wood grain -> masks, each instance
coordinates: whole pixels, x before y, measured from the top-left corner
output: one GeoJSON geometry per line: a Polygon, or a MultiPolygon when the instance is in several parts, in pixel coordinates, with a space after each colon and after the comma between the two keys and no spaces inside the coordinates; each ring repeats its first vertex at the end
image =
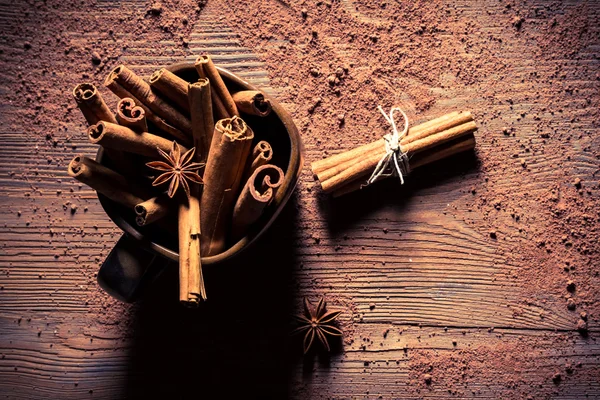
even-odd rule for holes
{"type": "MultiPolygon", "coordinates": [[[[207,273],[207,286],[213,290],[210,303],[196,311],[181,310],[176,301],[176,276],[168,270],[149,299],[136,306],[124,306],[100,291],[95,279],[97,269],[121,234],[101,209],[94,192],[67,177],[66,165],[75,153],[94,155],[96,149],[86,141],[81,118],[73,110],[71,119],[52,128],[66,130],[72,140],[57,143],[0,126],[0,307],[0,394],[12,399],[111,399],[147,396],[182,397],[186,392],[216,394],[222,398],[252,395],[276,398],[415,398],[414,386],[422,398],[515,398],[545,390],[565,399],[600,398],[600,347],[595,338],[600,330],[592,323],[589,338],[575,332],[579,313],[568,311],[562,298],[513,280],[512,273],[520,266],[503,257],[523,228],[508,217],[498,230],[504,240],[495,240],[479,228],[484,218],[470,207],[468,188],[482,183],[475,158],[440,169],[428,167],[402,188],[389,181],[353,196],[350,201],[333,201],[316,195],[310,171],[305,170],[292,203],[259,246],[245,256],[253,266],[260,261],[262,269],[249,268],[245,262],[207,273]],[[346,335],[337,352],[327,359],[298,357],[296,339],[287,337],[289,317],[305,295],[313,298],[327,292],[331,307],[344,310],[340,321],[346,335]],[[436,381],[430,386],[422,386],[424,359],[452,366],[454,354],[471,354],[466,375],[454,381],[436,381]],[[503,363],[515,366],[523,378],[512,382],[503,363]],[[260,255],[273,248],[281,250],[276,260],[260,260],[260,255]],[[551,379],[558,370],[565,377],[559,387],[551,379]],[[572,375],[564,372],[566,364],[580,364],[572,375]],[[481,367],[498,375],[479,374],[481,367]],[[192,358],[200,363],[181,361],[192,358]]],[[[275,97],[280,89],[271,88],[266,67],[252,49],[241,46],[235,29],[220,18],[220,3],[210,0],[191,36],[186,60],[192,61],[202,50],[210,53],[217,65],[227,68],[275,97]]],[[[511,175],[523,173],[517,161],[507,171],[486,171],[499,187],[517,194],[543,192],[565,180],[554,168],[561,151],[536,153],[519,146],[520,140],[533,147],[542,141],[530,120],[520,121],[522,136],[509,139],[518,159],[525,159],[532,179],[515,188],[511,175]]],[[[119,60],[146,77],[158,67],[180,60],[173,41],[149,43],[126,36],[113,39],[128,46],[119,60]]],[[[509,47],[504,54],[513,65],[508,77],[515,92],[528,90],[520,82],[536,69],[555,66],[526,56],[529,50],[509,47]]],[[[572,160],[579,176],[597,185],[598,158],[583,149],[591,144],[575,136],[564,144],[577,156],[572,160]]],[[[596,95],[594,82],[568,77],[560,84],[578,86],[581,112],[569,111],[569,117],[578,119],[569,129],[599,133],[597,122],[586,117],[584,97],[596,95]]],[[[486,33],[502,37],[505,33],[484,10],[499,11],[504,5],[491,2],[459,2],[458,7],[472,20],[485,19],[486,33]]],[[[324,140],[317,131],[304,134],[308,162],[339,150],[342,139],[324,140]]],[[[530,109],[530,103],[509,105],[510,93],[504,93],[490,112],[500,114],[507,121],[530,109]]],[[[462,96],[478,104],[481,94],[475,89],[459,93],[446,92],[432,113],[451,109],[462,96]]],[[[342,0],[343,8],[355,18],[376,27],[385,22],[383,16],[357,9],[358,1],[342,0]]],[[[118,12],[118,6],[146,9],[146,1],[100,1],[94,12],[118,12]]],[[[70,45],[87,47],[95,35],[66,32],[70,45]]],[[[1,49],[20,51],[22,39],[6,33],[0,42],[1,49]]],[[[590,49],[579,61],[568,61],[567,72],[579,63],[598,63],[597,49],[590,49]]],[[[15,15],[9,2],[0,2],[0,29],[15,15]]],[[[0,100],[1,121],[25,112],[0,100]]],[[[484,117],[482,132],[499,132],[501,127],[484,117]]],[[[345,138],[345,148],[364,142],[364,138],[345,138]]],[[[46,96],[62,96],[65,88],[50,88],[46,96]]],[[[256,51],[278,51],[278,38],[268,47],[256,51]]],[[[0,73],[7,85],[18,78],[0,73]]],[[[333,46],[340,54],[349,50],[333,46]]],[[[299,114],[294,103],[288,109],[299,114]]],[[[538,115],[551,120],[550,113],[538,115]]]]}

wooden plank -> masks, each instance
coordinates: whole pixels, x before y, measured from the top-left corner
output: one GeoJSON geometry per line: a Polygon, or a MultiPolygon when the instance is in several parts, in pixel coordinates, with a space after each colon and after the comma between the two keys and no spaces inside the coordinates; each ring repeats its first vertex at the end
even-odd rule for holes
{"type": "MultiPolygon", "coordinates": [[[[121,304],[105,295],[95,283],[95,272],[121,234],[99,206],[94,192],[65,176],[66,164],[75,153],[96,153],[82,133],[84,126],[76,108],[65,98],[66,119],[50,129],[53,140],[27,134],[34,117],[0,99],[0,159],[0,393],[8,398],[73,398],[182,397],[190,393],[212,397],[333,398],[591,398],[600,397],[600,355],[597,315],[589,315],[590,335],[584,338],[576,330],[580,310],[598,310],[598,293],[588,294],[576,311],[567,310],[564,286],[543,290],[537,280],[518,280],[520,272],[551,256],[540,246],[537,259],[518,259],[520,245],[534,247],[546,224],[526,216],[532,202],[499,209],[496,226],[489,226],[483,202],[495,201],[470,194],[471,186],[484,193],[492,184],[503,205],[515,196],[546,194],[550,188],[565,191],[572,177],[580,176],[590,188],[598,186],[597,127],[587,99],[597,97],[598,80],[579,70],[597,67],[599,45],[580,50],[577,59],[537,57],[535,46],[508,33],[497,15],[504,15],[504,2],[458,2],[450,15],[480,26],[475,35],[451,30],[423,34],[442,40],[465,37],[464,58],[479,53],[507,59],[506,68],[477,79],[477,84],[463,84],[450,72],[435,85],[407,69],[391,78],[376,74],[362,84],[407,103],[412,116],[419,112],[406,93],[427,89],[436,102],[417,121],[472,103],[482,127],[477,147],[490,156],[482,172],[476,159],[416,171],[404,188],[388,181],[348,199],[330,200],[319,195],[308,169],[304,170],[294,199],[266,238],[238,264],[205,272],[211,301],[196,311],[183,310],[176,302],[176,275],[168,270],[149,299],[133,307],[121,304]],[[343,344],[329,357],[301,357],[299,338],[288,338],[288,319],[305,295],[314,300],[324,293],[330,300],[330,308],[344,310],[339,322],[345,333],[343,344]],[[536,83],[561,90],[574,87],[578,92],[557,112],[554,91],[531,97],[531,73],[558,69],[563,74],[551,82],[536,83]],[[562,139],[557,147],[545,151],[540,131],[562,139]],[[485,35],[504,39],[503,46],[476,46],[485,35]],[[504,137],[501,126],[513,124],[519,128],[514,137],[504,137]],[[565,154],[571,157],[566,170],[555,168],[565,154]],[[271,248],[278,249],[278,258],[264,260],[271,248]],[[427,372],[433,377],[430,386],[423,379],[427,372]],[[554,374],[561,373],[561,384],[553,382],[554,374]]],[[[322,37],[320,47],[288,40],[296,30],[279,31],[301,17],[296,4],[279,1],[264,2],[265,14],[273,18],[273,38],[263,41],[234,21],[229,27],[221,16],[233,3],[210,1],[191,33],[188,48],[182,51],[175,39],[149,43],[131,35],[65,32],[66,43],[83,48],[109,40],[127,46],[119,58],[146,76],[161,65],[183,57],[191,61],[201,49],[214,52],[216,61],[285,101],[303,133],[307,162],[377,137],[384,131],[359,103],[346,115],[346,131],[333,127],[315,131],[312,118],[332,119],[341,100],[324,97],[326,112],[305,113],[312,98],[320,94],[304,88],[307,71],[285,71],[285,51],[298,51],[308,59],[317,52],[327,54],[330,65],[347,60],[361,60],[368,50],[334,35],[322,37]],[[265,65],[264,56],[281,53],[281,65],[265,65]]],[[[348,30],[364,23],[376,32],[392,23],[379,4],[342,0],[334,11],[349,16],[348,30]]],[[[6,32],[0,40],[3,62],[24,57],[23,42],[33,37],[6,32]]],[[[118,12],[128,8],[144,11],[148,4],[138,1],[100,1],[92,12],[118,12]]],[[[14,4],[6,1],[0,4],[0,27],[11,26],[14,4]]],[[[19,85],[21,79],[2,72],[3,95],[19,85]]],[[[71,61],[57,58],[54,72],[71,84],[65,73],[71,61]]],[[[45,87],[44,96],[64,97],[64,86],[45,87]]],[[[577,12],[578,3],[572,2],[557,6],[562,13],[577,12]]],[[[358,62],[352,73],[374,70],[358,62]]],[[[565,248],[549,242],[548,250],[563,253],[565,248]]],[[[80,11],[64,11],[63,18],[74,19],[80,11]]],[[[592,3],[589,18],[597,16],[600,9],[592,3]]],[[[586,234],[598,235],[592,226],[586,234]]],[[[598,26],[586,27],[597,34],[598,26]]]]}

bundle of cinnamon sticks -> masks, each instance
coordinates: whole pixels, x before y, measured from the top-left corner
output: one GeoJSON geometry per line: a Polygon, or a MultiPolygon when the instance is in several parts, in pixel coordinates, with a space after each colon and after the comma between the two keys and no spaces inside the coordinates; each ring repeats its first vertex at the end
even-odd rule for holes
{"type": "Polygon", "coordinates": [[[195,63],[199,79],[194,82],[188,82],[164,68],[155,72],[147,82],[124,65],[120,65],[110,72],[103,85],[119,97],[115,114],[107,105],[94,84],[86,83],[74,87],[73,96],[89,125],[88,134],[90,141],[103,147],[107,159],[101,164],[83,155],[76,156],[68,166],[69,174],[110,199],[130,208],[139,226],[155,223],[167,225],[170,220],[177,220],[179,245],[180,302],[190,305],[197,304],[206,297],[201,265],[201,258],[222,253],[229,245],[242,238],[260,218],[284,180],[284,171],[272,163],[273,148],[243,120],[242,115],[268,116],[272,108],[269,100],[259,91],[230,92],[210,57],[203,54],[195,63]]]}
{"type": "MultiPolygon", "coordinates": [[[[474,133],[477,127],[470,112],[453,112],[410,128],[400,140],[399,150],[408,161],[409,171],[461,152],[472,150],[475,146],[475,140],[474,133]]],[[[329,157],[312,163],[311,168],[315,177],[319,180],[323,191],[337,197],[361,189],[387,152],[385,138],[329,157]]]]}

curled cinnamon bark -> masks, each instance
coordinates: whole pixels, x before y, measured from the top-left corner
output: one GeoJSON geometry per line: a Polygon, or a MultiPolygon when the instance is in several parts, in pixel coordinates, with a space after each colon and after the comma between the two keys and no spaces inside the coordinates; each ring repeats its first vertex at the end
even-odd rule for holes
{"type": "Polygon", "coordinates": [[[112,82],[116,82],[136,98],[143,103],[156,114],[186,134],[191,136],[191,124],[189,119],[159,96],[151,89],[150,85],[132,71],[123,65],[119,65],[109,74],[105,81],[105,86],[110,87],[112,82]]]}
{"type": "MultiPolygon", "coordinates": [[[[92,126],[88,130],[88,134],[91,142],[110,149],[120,149],[124,151],[150,157],[157,157],[157,147],[166,152],[170,151],[172,147],[172,142],[159,136],[146,132],[137,133],[127,127],[102,121],[97,124],[92,126]]],[[[187,151],[184,147],[183,151],[187,151]]]]}
{"type": "Polygon", "coordinates": [[[114,171],[83,155],[76,155],[68,165],[68,171],[69,175],[116,202],[131,208],[135,207],[135,205],[144,201],[144,199],[149,197],[148,193],[127,181],[124,176],[114,171]]]}
{"type": "Polygon", "coordinates": [[[172,209],[170,206],[172,202],[170,198],[166,195],[158,195],[135,205],[134,210],[136,214],[136,223],[140,226],[144,226],[155,222],[169,215],[172,209]]]}
{"type": "Polygon", "coordinates": [[[188,82],[182,79],[176,75],[164,68],[154,72],[149,81],[151,86],[159,91],[161,95],[172,101],[175,104],[187,113],[189,113],[190,109],[188,101],[188,82]]]}
{"type": "Polygon", "coordinates": [[[122,86],[114,79],[110,80],[105,80],[105,86],[121,99],[126,98],[130,98],[134,100],[135,104],[144,110],[147,121],[151,122],[153,125],[161,131],[170,135],[181,143],[188,145],[191,143],[189,136],[185,134],[180,130],[176,128],[150,110],[148,107],[122,86]]]}
{"type": "Polygon", "coordinates": [[[272,109],[270,101],[265,98],[264,94],[259,91],[249,90],[236,92],[232,96],[233,100],[237,106],[238,110],[246,114],[254,115],[262,117],[269,115],[272,109]]]}
{"type": "Polygon", "coordinates": [[[95,86],[90,83],[83,83],[76,86],[73,91],[73,96],[78,106],[88,123],[88,124],[92,125],[102,120],[115,123],[117,122],[115,117],[106,104],[95,86]]]}
{"type": "Polygon", "coordinates": [[[273,150],[270,144],[266,141],[259,141],[255,146],[252,151],[251,158],[251,163],[249,168],[250,174],[254,172],[257,168],[270,162],[273,156],[273,150]]]}
{"type": "Polygon", "coordinates": [[[273,156],[273,150],[270,144],[266,141],[259,141],[253,148],[250,155],[249,155],[244,175],[242,182],[246,182],[254,172],[258,168],[269,163],[273,156]]]}
{"type": "Polygon", "coordinates": [[[276,191],[282,184],[284,178],[284,174],[280,167],[267,164],[259,167],[255,170],[243,187],[234,207],[232,222],[232,232],[231,236],[234,241],[242,237],[247,231],[250,226],[258,220],[275,195],[276,191]]]}
{"type": "Polygon", "coordinates": [[[148,128],[144,109],[140,106],[136,106],[134,100],[130,98],[122,98],[117,105],[117,120],[120,125],[125,126],[137,132],[147,132],[148,128]]]}
{"type": "Polygon", "coordinates": [[[200,55],[195,62],[195,66],[201,78],[207,77],[211,84],[211,89],[214,98],[219,98],[214,103],[216,113],[218,117],[224,116],[227,118],[240,115],[235,103],[229,91],[209,55],[200,55]]]}
{"type": "Polygon", "coordinates": [[[201,200],[201,217],[202,255],[207,256],[217,254],[224,250],[227,232],[231,220],[232,208],[236,199],[254,134],[250,127],[241,118],[235,117],[218,121],[215,126],[213,138],[204,173],[204,187],[201,200]]]}

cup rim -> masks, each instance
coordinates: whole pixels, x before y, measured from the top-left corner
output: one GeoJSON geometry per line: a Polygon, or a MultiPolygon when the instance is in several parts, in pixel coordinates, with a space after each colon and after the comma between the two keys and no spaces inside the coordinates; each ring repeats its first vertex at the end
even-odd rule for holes
{"type": "MultiPolygon", "coordinates": [[[[303,152],[303,144],[298,130],[289,113],[279,102],[265,94],[272,104],[272,111],[282,123],[290,139],[290,157],[286,170],[287,180],[284,176],[284,181],[275,198],[276,207],[268,221],[257,231],[245,236],[221,253],[207,257],[202,257],[201,261],[203,265],[217,264],[233,258],[249,248],[265,233],[278,216],[289,200],[297,185],[304,162],[303,152]]],[[[140,241],[143,246],[173,261],[179,261],[179,253],[149,239],[134,226],[125,219],[114,206],[112,201],[98,193],[99,200],[107,216],[120,228],[126,233],[140,241]]],[[[220,67],[216,67],[222,76],[249,90],[260,90],[254,86],[226,69],[220,67]]],[[[179,62],[166,67],[166,69],[175,74],[194,68],[194,64],[190,62],[179,62]]],[[[100,146],[95,159],[102,164],[103,150],[100,146]]]]}

